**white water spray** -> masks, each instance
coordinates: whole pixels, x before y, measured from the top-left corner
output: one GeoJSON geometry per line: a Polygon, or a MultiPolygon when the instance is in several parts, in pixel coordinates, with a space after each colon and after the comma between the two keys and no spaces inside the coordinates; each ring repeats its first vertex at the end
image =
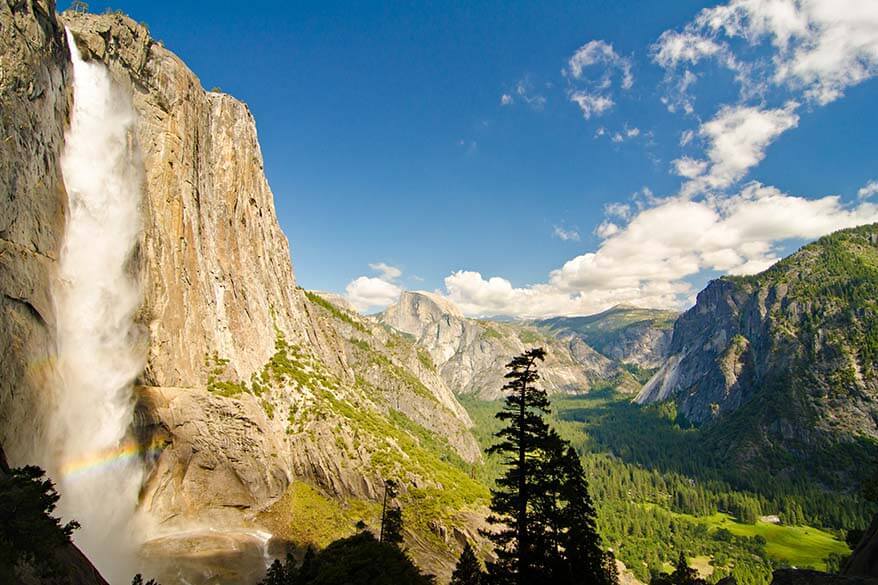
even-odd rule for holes
{"type": "Polygon", "coordinates": [[[60,257],[60,278],[54,292],[58,318],[58,349],[60,385],[57,395],[57,409],[50,423],[62,515],[78,520],[82,525],[73,538],[111,583],[130,583],[139,537],[135,514],[143,471],[134,444],[126,439],[134,413],[133,382],[145,365],[142,337],[132,318],[142,298],[130,265],[141,227],[139,213],[143,173],[133,136],[136,117],[130,95],[114,83],[103,64],[84,62],[68,29],[67,36],[73,61],[74,107],[61,164],[69,201],[65,237],[60,257]]]}

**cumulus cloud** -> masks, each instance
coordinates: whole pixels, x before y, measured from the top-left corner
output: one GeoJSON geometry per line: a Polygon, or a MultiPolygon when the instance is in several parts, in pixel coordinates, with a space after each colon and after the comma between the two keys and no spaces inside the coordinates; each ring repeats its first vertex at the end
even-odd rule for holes
{"type": "Polygon", "coordinates": [[[708,189],[723,189],[730,186],[745,176],[748,171],[764,159],[766,149],[782,133],[798,125],[799,119],[796,110],[799,104],[795,102],[790,102],[782,108],[773,109],[745,106],[723,106],[712,119],[700,125],[699,134],[706,143],[706,155],[709,161],[697,161],[685,156],[675,162],[677,173],[691,180],[684,187],[684,193],[691,194],[708,189]]]}
{"type": "Polygon", "coordinates": [[[708,166],[707,162],[703,160],[698,160],[685,156],[681,158],[673,161],[674,168],[677,175],[690,179],[693,179],[704,174],[708,166]]]}
{"type": "Polygon", "coordinates": [[[389,265],[383,262],[376,263],[370,263],[369,268],[379,273],[381,279],[389,281],[395,280],[402,275],[402,271],[397,267],[389,265]]]}
{"type": "Polygon", "coordinates": [[[653,47],[653,60],[667,69],[694,65],[706,58],[716,59],[739,74],[739,79],[746,81],[752,74],[754,64],[740,62],[732,52],[726,40],[740,40],[752,46],[768,43],[772,51],[770,63],[766,64],[767,82],[802,91],[805,98],[819,104],[826,104],[842,96],[847,88],[858,84],[878,74],[878,4],[872,1],[854,0],[733,0],[725,4],[704,10],[681,31],[665,31],[653,47]]]}
{"type": "Polygon", "coordinates": [[[402,275],[402,270],[396,267],[383,262],[369,263],[369,268],[378,273],[378,277],[361,276],[353,280],[346,286],[345,295],[349,302],[360,311],[383,308],[397,301],[403,289],[394,282],[402,275]]]}
{"type": "Polygon", "coordinates": [[[573,229],[566,229],[561,226],[555,226],[553,231],[553,235],[559,239],[563,241],[580,241],[580,235],[577,230],[573,229]]]}
{"type": "Polygon", "coordinates": [[[513,97],[509,94],[505,93],[501,95],[500,101],[500,105],[502,106],[506,106],[510,105],[514,103],[514,101],[513,97]]]}
{"type": "Polygon", "coordinates": [[[733,195],[695,200],[681,196],[656,200],[632,216],[628,222],[606,220],[595,231],[603,240],[596,250],[574,257],[549,274],[546,282],[517,288],[507,280],[497,276],[486,278],[477,272],[459,270],[445,279],[447,295],[469,315],[514,315],[522,317],[539,317],[561,314],[589,314],[621,302],[629,302],[644,306],[679,308],[691,299],[694,291],[688,279],[706,270],[735,274],[752,274],[766,269],[778,259],[778,246],[785,241],[815,238],[838,229],[878,221],[878,205],[863,201],[855,206],[845,206],[838,196],[808,199],[784,193],[774,187],[752,182],[733,195]]]}
{"type": "Polygon", "coordinates": [[[399,286],[380,278],[362,276],[353,280],[346,286],[345,295],[350,303],[361,312],[376,308],[383,308],[397,301],[402,290],[399,286]]]}
{"type": "Polygon", "coordinates": [[[878,181],[872,180],[858,190],[858,197],[861,199],[865,199],[870,197],[878,193],[878,181]]]}

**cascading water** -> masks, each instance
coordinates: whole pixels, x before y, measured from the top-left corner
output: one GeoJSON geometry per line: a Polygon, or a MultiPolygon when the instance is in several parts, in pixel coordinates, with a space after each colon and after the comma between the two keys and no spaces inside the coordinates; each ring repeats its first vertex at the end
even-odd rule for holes
{"type": "Polygon", "coordinates": [[[82,525],[73,537],[111,583],[130,583],[139,542],[136,509],[143,472],[135,443],[128,437],[134,409],[133,382],[144,366],[144,340],[133,319],[142,297],[130,264],[141,227],[139,212],[144,173],[133,138],[136,117],[130,95],[114,83],[103,64],[83,61],[70,30],[66,31],[73,61],[74,107],[61,164],[69,201],[65,237],[60,256],[59,281],[54,291],[57,314],[58,365],[60,385],[50,427],[54,472],[62,498],[59,505],[64,517],[78,520],[82,525]]]}

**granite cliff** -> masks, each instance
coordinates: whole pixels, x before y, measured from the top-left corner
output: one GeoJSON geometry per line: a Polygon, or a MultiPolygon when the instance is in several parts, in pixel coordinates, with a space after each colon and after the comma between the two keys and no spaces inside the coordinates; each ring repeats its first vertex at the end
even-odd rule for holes
{"type": "MultiPolygon", "coordinates": [[[[878,313],[874,291],[878,288],[878,225],[868,225],[825,236],[756,276],[728,277],[713,281],[698,295],[696,304],[676,321],[667,360],[637,396],[638,403],[673,400],[684,419],[709,429],[721,454],[727,451],[737,459],[767,461],[772,453],[778,465],[791,456],[802,460],[835,446],[851,448],[855,460],[841,460],[837,451],[827,469],[865,469],[863,457],[878,437],[878,313]]],[[[812,458],[812,471],[819,469],[812,458]]]]}
{"type": "Polygon", "coordinates": [[[550,393],[582,393],[597,384],[613,380],[636,389],[635,382],[612,360],[596,351],[577,336],[559,338],[531,324],[482,320],[465,317],[454,304],[438,295],[427,292],[403,291],[398,302],[376,317],[378,321],[412,337],[417,345],[425,350],[450,388],[459,394],[476,396],[483,399],[495,399],[500,397],[506,371],[505,366],[509,359],[531,347],[542,346],[547,350],[547,360],[540,370],[542,386],[550,393]]]}
{"type": "Polygon", "coordinates": [[[120,14],[56,13],[53,1],[0,1],[0,102],[2,106],[0,230],[0,365],[6,374],[0,382],[0,439],[15,465],[39,460],[54,389],[54,308],[49,291],[55,278],[67,197],[59,165],[72,102],[70,64],[63,26],[69,27],[84,59],[105,64],[117,85],[131,93],[138,118],[133,136],[144,166],[141,238],[131,264],[144,293],[136,319],[148,333],[147,363],[137,385],[137,408],[130,434],[141,444],[146,474],[139,505],[151,528],[143,554],[166,583],[178,580],[251,581],[264,567],[267,532],[299,546],[351,533],[359,520],[375,526],[375,502],[383,496],[383,480],[393,478],[403,483],[400,499],[410,515],[407,543],[424,568],[446,576],[464,539],[476,539],[488,492],[469,477],[470,465],[481,458],[468,416],[430,360],[409,339],[296,286],[287,240],[277,223],[272,194],[265,179],[254,120],[245,104],[223,93],[206,91],[183,62],[151,37],[146,27],[120,14]],[[316,505],[334,520],[317,535],[291,520],[316,505]]]}

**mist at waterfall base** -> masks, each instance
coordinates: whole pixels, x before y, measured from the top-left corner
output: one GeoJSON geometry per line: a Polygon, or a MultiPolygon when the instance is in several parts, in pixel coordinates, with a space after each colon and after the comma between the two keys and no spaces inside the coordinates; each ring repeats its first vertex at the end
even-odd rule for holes
{"type": "Polygon", "coordinates": [[[51,453],[50,473],[56,480],[61,497],[59,508],[65,519],[77,519],[82,527],[73,534],[76,543],[111,583],[129,583],[137,565],[136,552],[143,536],[136,512],[143,471],[138,451],[129,434],[134,409],[133,382],[144,366],[144,339],[133,318],[142,298],[131,264],[141,225],[139,214],[144,172],[133,137],[136,116],[129,93],[115,85],[103,64],[84,62],[68,29],[67,36],[73,64],[74,107],[61,163],[68,199],[65,235],[59,261],[59,279],[53,295],[56,307],[59,386],[49,426],[51,453]]]}

